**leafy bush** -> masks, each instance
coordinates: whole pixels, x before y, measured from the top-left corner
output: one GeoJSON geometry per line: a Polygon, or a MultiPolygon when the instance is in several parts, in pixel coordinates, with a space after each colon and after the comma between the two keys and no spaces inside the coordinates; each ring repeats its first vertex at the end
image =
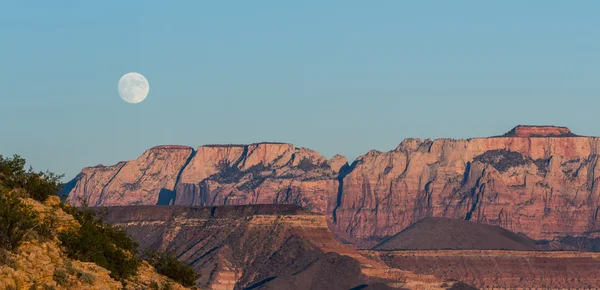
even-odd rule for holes
{"type": "Polygon", "coordinates": [[[45,283],[42,287],[43,290],[55,290],[57,289],[53,286],[46,284],[45,283]]]}
{"type": "Polygon", "coordinates": [[[7,250],[15,250],[25,239],[27,235],[33,233],[34,231],[39,225],[36,214],[31,207],[25,204],[16,196],[4,190],[0,189],[0,248],[7,250]]]}
{"type": "Polygon", "coordinates": [[[36,173],[31,169],[25,170],[25,160],[17,155],[15,155],[11,158],[5,158],[0,154],[0,248],[7,250],[15,250],[28,235],[34,238],[49,239],[55,236],[55,229],[56,217],[52,214],[43,221],[39,221],[37,213],[31,207],[23,202],[19,197],[31,197],[37,200],[41,201],[45,200],[48,196],[57,194],[61,186],[59,181],[60,176],[47,172],[42,172],[36,173]]]}
{"type": "Polygon", "coordinates": [[[195,285],[196,280],[200,277],[195,273],[192,267],[178,260],[175,255],[169,252],[163,252],[152,250],[154,251],[147,251],[145,255],[148,262],[153,266],[154,266],[157,272],[168,277],[184,286],[190,287],[195,285]]]}
{"type": "Polygon", "coordinates": [[[67,271],[66,270],[61,268],[56,268],[53,274],[53,280],[57,282],[58,285],[65,287],[69,286],[68,275],[67,271]]]}
{"type": "Polygon", "coordinates": [[[152,282],[150,286],[151,289],[154,290],[172,290],[173,288],[173,287],[172,283],[166,283],[162,285],[162,287],[156,282],[152,282]]]}
{"type": "Polygon", "coordinates": [[[45,172],[35,172],[31,167],[29,170],[25,170],[26,160],[15,154],[12,158],[5,158],[0,154],[0,188],[11,189],[21,188],[27,192],[31,198],[40,201],[46,200],[49,196],[58,194],[62,187],[60,180],[62,176],[47,171],[45,172]]]}
{"type": "Polygon", "coordinates": [[[110,224],[104,223],[102,216],[96,212],[86,207],[78,208],[62,204],[63,209],[74,216],[81,226],[78,231],[63,232],[58,235],[67,253],[70,258],[88,262],[92,262],[111,271],[111,277],[119,280],[123,280],[136,274],[140,264],[140,259],[136,256],[138,244],[129,237],[124,230],[110,224]]]}
{"type": "Polygon", "coordinates": [[[0,265],[5,265],[14,269],[16,269],[16,264],[14,259],[10,254],[10,252],[4,249],[0,249],[0,265]]]}
{"type": "Polygon", "coordinates": [[[78,274],[78,279],[84,283],[89,284],[93,284],[96,279],[96,277],[94,274],[90,273],[85,273],[81,272],[79,273],[78,274]]]}
{"type": "Polygon", "coordinates": [[[72,275],[77,273],[78,271],[73,265],[71,260],[67,259],[64,263],[63,266],[66,271],[70,274],[72,275]]]}

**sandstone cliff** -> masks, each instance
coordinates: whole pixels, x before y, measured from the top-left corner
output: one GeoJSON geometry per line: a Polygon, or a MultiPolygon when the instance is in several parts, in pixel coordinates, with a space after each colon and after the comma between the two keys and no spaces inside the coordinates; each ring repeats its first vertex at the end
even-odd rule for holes
{"type": "Polygon", "coordinates": [[[316,212],[326,214],[333,231],[342,239],[365,246],[377,244],[377,240],[393,235],[424,217],[435,216],[463,219],[500,226],[515,232],[522,232],[535,239],[551,239],[564,235],[594,237],[600,228],[597,224],[600,194],[597,179],[600,175],[598,164],[599,138],[577,136],[564,127],[540,126],[519,126],[503,136],[462,140],[444,139],[431,140],[406,139],[394,150],[388,152],[370,151],[349,165],[341,155],[328,160],[316,152],[288,144],[268,143],[245,145],[218,145],[202,146],[195,150],[185,147],[157,147],[148,151],[135,161],[124,162],[113,166],[85,168],[72,183],[74,187],[69,190],[69,201],[76,203],[81,199],[91,205],[126,205],[145,204],[212,205],[273,203],[296,204],[316,212]]]}
{"type": "Polygon", "coordinates": [[[85,202],[90,206],[143,205],[224,205],[274,203],[296,204],[321,213],[327,212],[328,205],[333,203],[330,199],[336,196],[332,193],[337,191],[337,173],[342,166],[346,166],[346,159],[340,156],[328,160],[316,152],[305,148],[297,148],[290,144],[276,143],[262,143],[247,145],[213,145],[201,146],[195,151],[188,147],[178,146],[161,146],[150,149],[134,161],[122,162],[113,166],[98,166],[83,169],[73,182],[74,186],[69,188],[68,201],[74,204],[85,202]]]}
{"type": "Polygon", "coordinates": [[[160,194],[173,191],[180,172],[192,154],[192,148],[183,146],[158,146],[148,150],[136,160],[125,162],[121,162],[113,166],[98,166],[83,169],[69,195],[67,200],[73,204],[85,203],[90,206],[107,205],[121,205],[158,203],[160,194]]]}
{"type": "Polygon", "coordinates": [[[371,152],[357,159],[350,172],[343,180],[342,195],[333,217],[338,228],[354,237],[361,238],[383,237],[394,234],[411,224],[427,216],[438,216],[469,220],[501,226],[515,232],[522,232],[535,239],[552,239],[559,234],[582,235],[597,231],[599,197],[597,164],[599,139],[591,137],[537,137],[545,134],[537,128],[536,137],[500,137],[460,140],[442,139],[432,140],[406,139],[395,150],[388,152],[371,152]]]}

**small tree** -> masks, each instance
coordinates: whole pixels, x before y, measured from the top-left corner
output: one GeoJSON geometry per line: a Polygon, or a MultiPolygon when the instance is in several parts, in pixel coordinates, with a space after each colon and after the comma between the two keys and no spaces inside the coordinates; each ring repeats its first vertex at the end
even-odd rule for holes
{"type": "Polygon", "coordinates": [[[163,252],[152,250],[145,253],[146,258],[149,263],[154,266],[157,272],[168,277],[184,286],[189,287],[194,286],[197,280],[200,276],[196,273],[192,267],[178,260],[174,254],[170,252],[163,252]]]}
{"type": "Polygon", "coordinates": [[[25,170],[26,161],[18,155],[15,155],[11,158],[5,158],[0,154],[0,188],[11,189],[19,188],[25,190],[31,198],[40,201],[46,200],[49,196],[58,194],[62,187],[60,180],[63,176],[55,174],[51,172],[35,172],[31,167],[27,170],[25,170]]]}
{"type": "Polygon", "coordinates": [[[38,225],[36,213],[31,208],[31,207],[25,204],[17,197],[10,193],[5,189],[0,189],[0,247],[6,250],[14,250],[19,246],[29,233],[31,233],[38,225]]]}

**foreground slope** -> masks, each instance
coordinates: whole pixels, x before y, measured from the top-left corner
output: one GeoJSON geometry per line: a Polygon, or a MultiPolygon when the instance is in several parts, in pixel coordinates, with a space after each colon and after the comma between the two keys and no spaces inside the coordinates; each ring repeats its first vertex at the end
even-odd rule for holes
{"type": "Polygon", "coordinates": [[[93,206],[154,204],[204,205],[261,204],[295,204],[325,215],[337,236],[358,245],[372,246],[427,216],[461,219],[499,226],[538,240],[551,240],[560,236],[585,236],[593,238],[600,229],[598,213],[600,208],[599,168],[600,138],[576,136],[568,128],[548,126],[519,126],[502,136],[462,140],[446,139],[427,140],[406,139],[394,150],[388,152],[370,151],[349,165],[341,155],[328,159],[314,151],[289,144],[267,143],[244,145],[215,145],[201,146],[196,150],[179,146],[161,146],[149,150],[136,160],[115,165],[86,168],[68,185],[69,201],[76,204],[81,200],[93,206]]]}
{"type": "Polygon", "coordinates": [[[446,249],[459,250],[520,250],[527,251],[540,250],[534,241],[525,236],[519,235],[497,226],[492,226],[474,223],[469,221],[444,218],[428,217],[414,224],[395,235],[385,240],[373,248],[376,250],[442,250],[446,249]]]}
{"type": "MultiPolygon", "coordinates": [[[[133,290],[152,289],[152,287],[168,287],[175,290],[188,289],[157,273],[151,265],[143,260],[136,275],[128,278],[124,281],[119,281],[112,278],[110,271],[91,262],[84,262],[70,258],[62,247],[58,238],[48,239],[28,239],[14,251],[10,252],[0,251],[0,289],[96,289],[117,290],[126,289],[133,290]]],[[[22,200],[34,209],[41,219],[54,217],[57,221],[52,224],[52,231],[63,232],[80,226],[74,217],[62,211],[58,197],[52,196],[43,203],[28,198],[22,200]]]]}
{"type": "Polygon", "coordinates": [[[203,289],[347,289],[377,285],[383,289],[406,287],[414,289],[442,289],[443,281],[429,275],[415,275],[366,258],[353,249],[336,241],[327,226],[326,217],[291,205],[258,205],[250,206],[194,207],[170,206],[137,206],[109,208],[107,221],[123,227],[139,242],[142,248],[174,251],[180,259],[192,265],[201,276],[196,285],[203,289]]]}

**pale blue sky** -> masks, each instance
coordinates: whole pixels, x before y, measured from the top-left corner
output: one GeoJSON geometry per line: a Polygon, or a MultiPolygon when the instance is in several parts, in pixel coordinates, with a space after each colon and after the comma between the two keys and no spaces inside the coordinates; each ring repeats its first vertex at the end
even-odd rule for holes
{"type": "Polygon", "coordinates": [[[561,124],[580,134],[600,135],[598,108],[600,104],[600,1],[207,1],[54,1],[0,1],[0,155],[21,154],[37,169],[50,169],[73,178],[82,167],[137,158],[145,149],[162,144],[250,143],[264,141],[283,141],[314,149],[329,157],[339,152],[351,159],[372,149],[390,151],[405,137],[435,138],[442,137],[463,138],[501,134],[518,124],[561,124]],[[123,102],[117,94],[117,82],[123,74],[133,71],[144,74],[150,83],[150,94],[144,102],[134,105],[123,102]]]}

